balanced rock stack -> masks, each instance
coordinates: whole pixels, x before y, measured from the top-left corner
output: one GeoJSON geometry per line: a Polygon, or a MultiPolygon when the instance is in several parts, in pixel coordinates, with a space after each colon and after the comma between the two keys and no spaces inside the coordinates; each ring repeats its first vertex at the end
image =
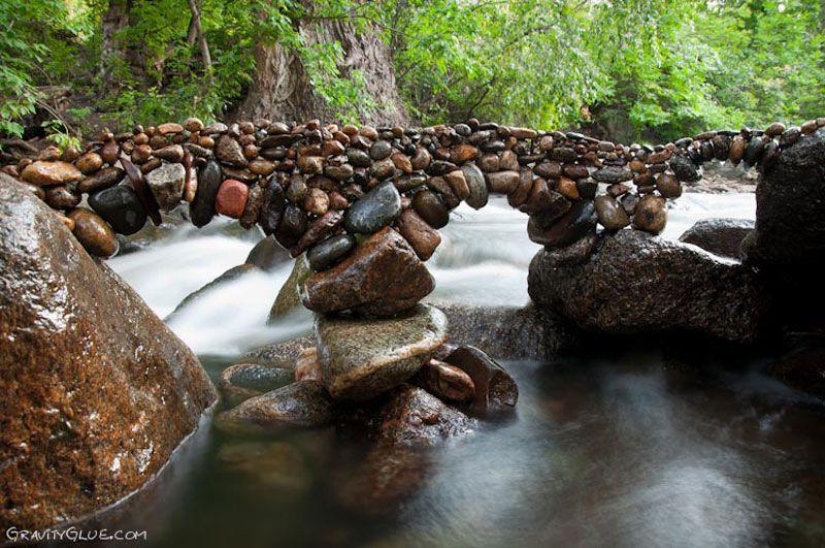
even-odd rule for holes
{"type": "Polygon", "coordinates": [[[35,157],[13,151],[0,154],[1,170],[27,183],[30,189],[58,212],[90,254],[106,257],[117,252],[115,233],[132,234],[150,218],[160,224],[162,211],[170,211],[183,201],[189,203],[192,222],[200,228],[218,214],[237,219],[246,229],[258,224],[296,257],[305,251],[315,272],[327,271],[354,253],[363,253],[359,242],[375,235],[397,242],[381,230],[391,226],[420,260],[426,262],[441,242],[437,231],[449,222],[449,212],[463,201],[477,209],[486,205],[490,193],[506,195],[510,205],[529,215],[528,234],[532,240],[549,248],[564,247],[595,233],[599,224],[609,232],[629,227],[657,235],[666,224],[666,200],[680,196],[683,183],[699,180],[701,164],[712,159],[756,167],[775,160],[780,151],[825,125],[825,117],[789,129],[775,123],[763,131],[749,129],[707,132],[658,146],[623,145],[594,139],[578,133],[546,132],[470,120],[462,124],[415,129],[322,125],[317,119],[298,126],[264,120],[205,125],[193,117],[182,124],[168,123],[116,135],[106,132],[82,150],[46,148],[35,157]],[[86,194],[92,211],[77,209],[86,194]]]}

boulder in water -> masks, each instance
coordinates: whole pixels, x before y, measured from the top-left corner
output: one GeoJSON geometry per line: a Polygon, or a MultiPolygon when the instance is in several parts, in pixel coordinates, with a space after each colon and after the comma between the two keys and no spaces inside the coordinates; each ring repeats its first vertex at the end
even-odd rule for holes
{"type": "Polygon", "coordinates": [[[445,316],[438,309],[424,305],[419,305],[408,313],[392,319],[337,318],[318,316],[315,329],[322,376],[326,387],[333,398],[348,400],[368,400],[401,384],[414,375],[430,357],[433,351],[447,340],[447,324],[445,316]]]}
{"type": "Polygon", "coordinates": [[[385,228],[360,243],[348,257],[330,269],[312,274],[303,285],[301,296],[304,306],[313,311],[326,314],[339,311],[350,310],[374,316],[390,316],[410,309],[434,289],[434,279],[406,240],[391,228],[385,228]]]}
{"type": "Polygon", "coordinates": [[[713,254],[734,259],[740,259],[740,250],[743,240],[754,230],[754,222],[749,220],[733,219],[722,219],[703,219],[696,223],[688,230],[680,236],[679,241],[695,245],[713,254]]]}
{"type": "Polygon", "coordinates": [[[195,356],[151,311],[137,294],[107,267],[91,259],[49,208],[20,184],[0,175],[0,383],[4,395],[0,402],[2,462],[0,497],[0,529],[11,527],[38,529],[69,523],[108,506],[136,491],[161,470],[175,449],[197,427],[202,413],[216,400],[215,390],[195,356]]]}
{"type": "Polygon", "coordinates": [[[529,294],[537,304],[572,321],[584,329],[610,333],[627,333],[677,331],[693,331],[731,341],[746,343],[753,342],[760,334],[768,306],[767,297],[763,285],[753,269],[733,261],[717,257],[691,246],[665,240],[634,230],[624,230],[600,240],[588,261],[571,263],[564,260],[564,250],[538,252],[531,264],[528,279],[529,294]]]}
{"type": "Polygon", "coordinates": [[[295,375],[292,369],[251,363],[239,363],[226,368],[221,374],[218,382],[218,386],[225,399],[230,405],[235,406],[248,399],[280,388],[294,382],[295,375]]]}

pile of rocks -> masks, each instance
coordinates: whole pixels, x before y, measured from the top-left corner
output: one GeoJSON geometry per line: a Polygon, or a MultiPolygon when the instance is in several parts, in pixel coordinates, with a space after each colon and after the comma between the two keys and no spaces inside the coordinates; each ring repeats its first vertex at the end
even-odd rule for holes
{"type": "Polygon", "coordinates": [[[193,224],[204,227],[217,214],[237,219],[246,229],[258,224],[296,257],[307,251],[313,271],[329,270],[355,251],[357,240],[393,226],[420,260],[428,260],[441,241],[437,230],[448,224],[450,211],[464,201],[473,208],[484,207],[490,193],[506,195],[511,206],[529,215],[528,232],[532,240],[551,248],[564,247],[595,232],[598,224],[610,231],[629,226],[653,234],[663,231],[666,220],[665,200],[680,196],[683,182],[698,181],[702,164],[713,159],[752,166],[773,162],[780,151],[825,124],[825,117],[787,130],[781,123],[762,130],[713,131],[659,146],[621,145],[576,133],[548,132],[477,122],[419,129],[322,125],[317,119],[298,126],[264,120],[207,125],[192,117],[182,124],[168,123],[117,135],[107,132],[85,146],[84,152],[46,148],[36,158],[3,156],[3,171],[28,183],[33,191],[55,209],[66,213],[62,219],[91,254],[106,257],[117,252],[115,233],[130,234],[140,229],[148,218],[159,224],[161,211],[170,211],[182,201],[189,202],[193,224]],[[78,208],[85,193],[92,211],[78,208]]]}

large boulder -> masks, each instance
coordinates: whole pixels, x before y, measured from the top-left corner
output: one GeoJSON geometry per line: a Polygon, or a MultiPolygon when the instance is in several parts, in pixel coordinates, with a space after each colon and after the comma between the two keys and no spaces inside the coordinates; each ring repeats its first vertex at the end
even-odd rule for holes
{"type": "Polygon", "coordinates": [[[822,288],[820,273],[825,265],[825,163],[825,127],[811,134],[802,136],[798,142],[782,151],[775,159],[765,165],[756,192],[757,209],[755,231],[742,245],[748,262],[758,265],[766,280],[771,293],[775,295],[778,307],[775,313],[776,318],[796,331],[825,326],[825,292],[822,288]]]}
{"type": "Polygon", "coordinates": [[[151,311],[136,293],[106,266],[91,258],[53,212],[20,184],[0,176],[0,393],[0,530],[13,526],[33,529],[68,523],[111,505],[135,491],[162,469],[174,450],[197,426],[202,413],[217,399],[215,389],[195,356],[151,311]]]}
{"type": "Polygon", "coordinates": [[[401,384],[414,375],[430,357],[434,350],[447,341],[447,322],[443,313],[435,308],[424,305],[419,305],[408,314],[392,319],[337,318],[318,316],[315,329],[323,382],[334,399],[355,400],[368,400],[401,384]]]}
{"type": "Polygon", "coordinates": [[[782,151],[775,159],[764,166],[762,176],[756,191],[757,212],[752,258],[763,264],[790,267],[818,266],[825,263],[825,165],[825,127],[802,138],[795,144],[782,151]]]}
{"type": "Polygon", "coordinates": [[[529,293],[536,303],[571,320],[584,329],[609,333],[629,333],[675,331],[692,331],[736,342],[752,342],[759,336],[767,305],[763,286],[751,268],[735,261],[718,257],[691,246],[665,240],[634,230],[623,230],[612,236],[606,236],[598,243],[588,260],[571,260],[564,250],[540,251],[531,263],[528,279],[529,293]]]}
{"type": "Polygon", "coordinates": [[[680,236],[679,241],[697,246],[716,255],[740,260],[740,248],[743,241],[754,229],[754,221],[740,219],[717,218],[697,221],[693,226],[680,236]]]}

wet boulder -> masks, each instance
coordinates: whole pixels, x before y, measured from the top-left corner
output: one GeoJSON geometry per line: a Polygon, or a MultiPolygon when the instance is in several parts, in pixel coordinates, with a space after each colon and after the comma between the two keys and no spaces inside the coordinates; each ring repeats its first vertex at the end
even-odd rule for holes
{"type": "Polygon", "coordinates": [[[195,356],[115,273],[89,256],[53,212],[20,184],[0,175],[0,389],[4,395],[0,400],[0,530],[13,526],[32,529],[68,523],[113,504],[137,490],[161,470],[180,443],[197,428],[201,415],[216,399],[215,389],[195,356]]]}
{"type": "Polygon", "coordinates": [[[515,409],[518,399],[518,387],[507,371],[485,353],[473,346],[464,346],[452,350],[443,358],[446,363],[451,365],[466,373],[471,380],[474,388],[474,393],[471,399],[471,407],[474,412],[486,415],[491,415],[510,412],[515,409]]]}
{"type": "Polygon", "coordinates": [[[322,384],[316,381],[307,380],[294,383],[264,394],[245,400],[235,408],[217,415],[216,426],[222,431],[238,434],[276,431],[286,428],[304,428],[325,426],[331,422],[334,415],[333,402],[322,384]]]}
{"type": "Polygon", "coordinates": [[[740,259],[740,248],[743,241],[754,229],[754,222],[749,220],[719,218],[702,220],[696,223],[688,230],[680,236],[679,241],[695,245],[713,254],[734,259],[740,259]]]}
{"type": "Polygon", "coordinates": [[[761,333],[769,303],[762,283],[752,268],[731,260],[715,256],[694,247],[675,242],[670,242],[636,230],[623,230],[611,236],[606,236],[596,245],[590,258],[582,262],[565,260],[564,250],[540,251],[531,262],[528,279],[528,292],[536,304],[572,321],[585,330],[610,333],[638,333],[671,331],[692,331],[731,341],[746,343],[755,341],[761,333]]]}
{"type": "Polygon", "coordinates": [[[246,400],[277,389],[292,383],[295,379],[295,372],[290,367],[277,367],[252,363],[239,363],[226,368],[221,374],[218,382],[218,386],[225,400],[230,405],[237,405],[246,400]]]}
{"type": "Polygon", "coordinates": [[[364,401],[368,400],[401,384],[414,375],[429,359],[433,351],[447,340],[447,323],[444,314],[436,308],[420,304],[409,313],[390,319],[372,319],[317,316],[315,329],[322,378],[330,394],[336,399],[364,401]]]}
{"type": "Polygon", "coordinates": [[[399,234],[390,228],[385,228],[360,243],[343,261],[329,269],[309,276],[302,288],[301,299],[305,307],[315,312],[326,314],[339,311],[350,310],[373,316],[390,316],[410,309],[434,289],[435,281],[408,242],[399,234]]]}

